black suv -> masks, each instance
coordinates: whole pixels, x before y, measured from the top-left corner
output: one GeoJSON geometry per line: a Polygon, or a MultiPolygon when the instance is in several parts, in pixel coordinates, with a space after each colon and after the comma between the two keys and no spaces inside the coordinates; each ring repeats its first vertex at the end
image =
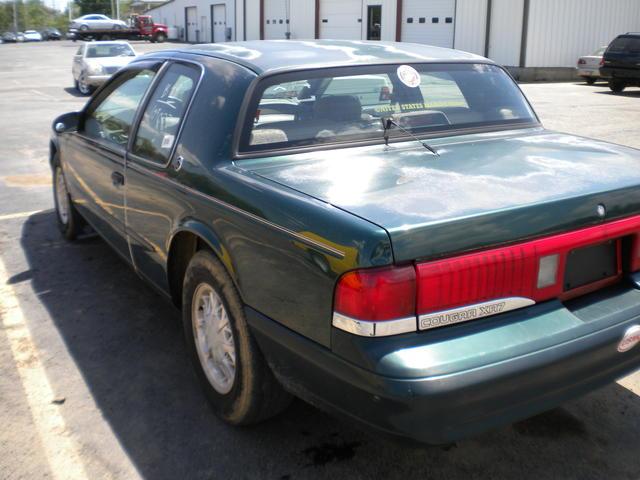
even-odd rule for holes
{"type": "Polygon", "coordinates": [[[628,86],[640,86],[640,33],[629,33],[619,36],[613,40],[605,52],[600,70],[601,77],[605,78],[609,80],[609,86],[612,91],[617,93],[621,92],[628,86]]]}

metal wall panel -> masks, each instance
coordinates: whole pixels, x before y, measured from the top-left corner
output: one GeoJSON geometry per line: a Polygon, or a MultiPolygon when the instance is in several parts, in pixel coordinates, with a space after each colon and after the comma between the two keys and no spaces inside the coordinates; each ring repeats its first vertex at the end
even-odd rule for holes
{"type": "Polygon", "coordinates": [[[640,0],[530,0],[530,6],[525,67],[573,67],[578,57],[590,53],[600,46],[607,44],[619,34],[631,31],[640,31],[640,0]]]}
{"type": "MultiPolygon", "coordinates": [[[[492,0],[489,45],[488,57],[500,64],[508,66],[518,66],[520,61],[520,52],[522,32],[522,27],[524,7],[524,0],[492,0]]],[[[566,0],[555,0],[557,4],[566,0]]]]}
{"type": "Polygon", "coordinates": [[[457,0],[455,19],[455,31],[454,48],[484,56],[485,52],[486,20],[487,8],[488,0],[457,0]]]}

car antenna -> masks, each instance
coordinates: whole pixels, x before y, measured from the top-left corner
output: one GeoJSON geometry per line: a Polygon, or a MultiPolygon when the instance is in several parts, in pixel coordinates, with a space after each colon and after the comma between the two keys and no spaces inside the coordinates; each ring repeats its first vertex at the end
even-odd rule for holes
{"type": "Polygon", "coordinates": [[[411,137],[413,139],[421,144],[424,148],[428,150],[435,155],[439,156],[438,152],[426,142],[420,139],[408,130],[401,126],[391,118],[382,118],[382,121],[384,132],[383,132],[385,143],[388,147],[389,141],[389,135],[388,131],[394,126],[411,137]]]}

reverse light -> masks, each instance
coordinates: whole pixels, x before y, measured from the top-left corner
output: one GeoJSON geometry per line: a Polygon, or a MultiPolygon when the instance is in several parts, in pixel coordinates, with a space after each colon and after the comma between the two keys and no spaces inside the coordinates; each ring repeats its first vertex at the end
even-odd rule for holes
{"type": "Polygon", "coordinates": [[[540,258],[539,263],[537,281],[537,288],[539,289],[551,286],[557,282],[557,277],[559,257],[557,253],[552,255],[548,255],[540,258]]]}

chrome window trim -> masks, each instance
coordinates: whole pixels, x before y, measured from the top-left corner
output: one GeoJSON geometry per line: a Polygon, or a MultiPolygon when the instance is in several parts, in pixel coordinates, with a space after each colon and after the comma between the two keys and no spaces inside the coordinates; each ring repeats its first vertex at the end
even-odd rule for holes
{"type": "Polygon", "coordinates": [[[419,315],[418,320],[418,326],[419,330],[427,330],[466,322],[533,305],[537,302],[529,298],[521,297],[506,297],[469,305],[458,307],[451,309],[419,315]]]}
{"type": "Polygon", "coordinates": [[[374,337],[382,337],[395,335],[417,331],[417,322],[415,316],[393,320],[373,322],[355,319],[337,312],[333,312],[332,326],[345,331],[359,336],[374,337]]]}

